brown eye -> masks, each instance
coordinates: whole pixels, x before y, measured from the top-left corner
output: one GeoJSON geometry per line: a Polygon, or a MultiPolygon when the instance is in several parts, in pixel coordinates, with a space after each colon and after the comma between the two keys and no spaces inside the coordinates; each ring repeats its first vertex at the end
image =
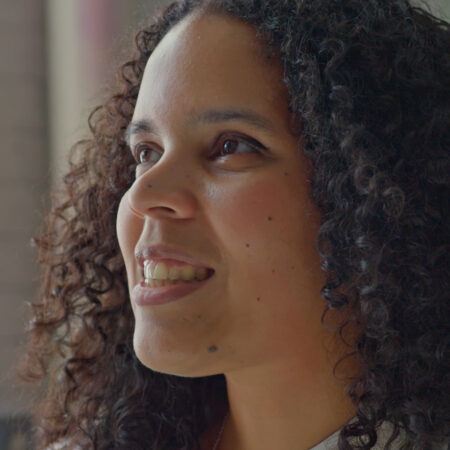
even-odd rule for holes
{"type": "MultiPolygon", "coordinates": [[[[262,155],[265,147],[256,140],[246,137],[235,136],[229,137],[225,136],[217,140],[217,146],[218,150],[212,155],[214,157],[223,158],[237,154],[258,154],[262,155]]],[[[146,144],[137,144],[133,151],[133,156],[138,166],[142,164],[156,164],[161,155],[157,152],[153,151],[154,149],[146,144]]]]}
{"type": "MultiPolygon", "coordinates": [[[[146,145],[140,144],[142,145],[137,145],[135,149],[134,154],[135,159],[138,164],[141,164],[149,162],[149,155],[152,155],[152,148],[146,145]]],[[[155,162],[157,161],[152,161],[155,162]]]]}
{"type": "Polygon", "coordinates": [[[219,140],[218,150],[214,156],[224,157],[232,155],[236,153],[261,153],[261,151],[264,147],[256,141],[252,140],[252,142],[248,139],[237,137],[231,138],[227,137],[219,140]]]}

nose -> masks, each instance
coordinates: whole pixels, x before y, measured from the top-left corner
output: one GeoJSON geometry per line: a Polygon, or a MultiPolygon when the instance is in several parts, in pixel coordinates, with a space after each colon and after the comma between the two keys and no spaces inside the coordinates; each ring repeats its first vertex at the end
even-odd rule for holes
{"type": "Polygon", "coordinates": [[[174,155],[170,157],[162,158],[150,168],[142,169],[142,173],[138,175],[126,195],[126,201],[131,212],[140,219],[151,218],[188,218],[194,213],[196,206],[195,195],[193,191],[194,187],[192,170],[187,170],[186,163],[182,163],[181,160],[175,160],[174,155]]]}

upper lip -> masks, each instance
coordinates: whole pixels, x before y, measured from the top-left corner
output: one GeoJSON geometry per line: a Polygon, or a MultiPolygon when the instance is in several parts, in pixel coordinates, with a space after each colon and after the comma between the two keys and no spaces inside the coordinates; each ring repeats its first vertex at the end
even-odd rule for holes
{"type": "Polygon", "coordinates": [[[144,268],[144,260],[154,260],[156,261],[166,259],[172,259],[198,267],[203,267],[211,269],[208,265],[185,252],[169,245],[157,244],[158,245],[138,246],[135,251],[135,257],[141,267],[144,268]]]}

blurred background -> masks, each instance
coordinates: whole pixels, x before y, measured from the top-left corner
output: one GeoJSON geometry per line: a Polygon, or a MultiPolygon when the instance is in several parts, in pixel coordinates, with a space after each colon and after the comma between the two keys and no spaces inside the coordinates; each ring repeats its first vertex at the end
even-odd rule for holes
{"type": "MultiPolygon", "coordinates": [[[[106,88],[114,79],[116,70],[130,46],[137,26],[157,8],[169,0],[0,0],[0,129],[2,136],[0,147],[0,340],[0,450],[16,450],[33,449],[26,406],[32,401],[32,392],[16,384],[13,370],[16,359],[24,343],[25,330],[29,318],[26,303],[35,300],[38,270],[35,251],[29,243],[40,224],[43,210],[47,206],[49,190],[57,186],[66,169],[66,155],[69,148],[79,139],[87,136],[87,118],[90,112],[104,97],[106,88]]],[[[450,0],[428,0],[431,10],[450,22],[450,0]]]]}

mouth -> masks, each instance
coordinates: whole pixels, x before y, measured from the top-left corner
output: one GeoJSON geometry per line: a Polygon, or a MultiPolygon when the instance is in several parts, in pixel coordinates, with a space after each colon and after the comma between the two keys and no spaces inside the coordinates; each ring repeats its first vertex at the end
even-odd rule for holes
{"type": "Polygon", "coordinates": [[[143,280],[143,284],[147,287],[152,288],[156,288],[176,285],[185,284],[189,284],[194,283],[200,281],[205,281],[213,276],[215,270],[210,268],[206,268],[206,271],[204,276],[200,278],[184,279],[181,278],[172,280],[173,279],[156,279],[150,278],[146,280],[144,272],[141,272],[141,280],[143,280]]]}
{"type": "Polygon", "coordinates": [[[149,284],[144,278],[132,289],[131,297],[136,304],[141,306],[152,305],[157,305],[172,302],[185,297],[201,288],[209,283],[215,272],[214,269],[208,269],[206,277],[201,280],[155,280],[151,279],[149,284]]]}

